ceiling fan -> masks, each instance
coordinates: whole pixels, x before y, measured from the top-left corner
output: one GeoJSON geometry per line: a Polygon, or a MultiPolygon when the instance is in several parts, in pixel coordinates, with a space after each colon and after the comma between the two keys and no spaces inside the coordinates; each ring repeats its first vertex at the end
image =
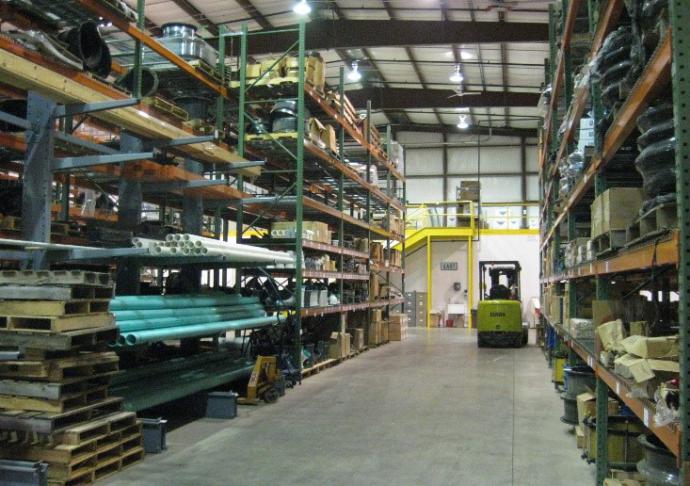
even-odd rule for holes
{"type": "Polygon", "coordinates": [[[455,97],[459,97],[476,95],[480,95],[482,93],[478,92],[466,92],[465,93],[464,88],[462,84],[457,88],[452,90],[456,93],[448,97],[448,99],[454,98],[455,97]]]}

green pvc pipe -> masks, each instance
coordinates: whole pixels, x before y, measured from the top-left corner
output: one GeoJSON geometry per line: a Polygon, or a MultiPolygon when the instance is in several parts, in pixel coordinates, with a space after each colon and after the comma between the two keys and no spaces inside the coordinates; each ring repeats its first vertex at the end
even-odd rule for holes
{"type": "Polygon", "coordinates": [[[124,336],[124,340],[127,345],[133,345],[140,344],[144,342],[161,341],[171,339],[179,339],[192,337],[207,336],[230,330],[238,330],[265,327],[278,324],[278,319],[275,315],[270,317],[262,317],[229,321],[180,327],[151,330],[128,333],[124,336]]]}
{"type": "Polygon", "coordinates": [[[136,320],[159,319],[175,317],[179,318],[183,317],[204,315],[209,314],[221,314],[250,309],[263,310],[263,306],[259,304],[241,304],[243,305],[214,307],[179,309],[162,309],[140,310],[112,311],[118,324],[130,321],[136,320]]]}
{"type": "Polygon", "coordinates": [[[127,310],[177,309],[181,308],[204,307],[226,306],[231,305],[259,303],[258,297],[244,297],[239,294],[225,295],[227,294],[197,294],[195,295],[182,295],[162,296],[158,295],[146,296],[125,296],[117,297],[110,302],[110,311],[127,310]]]}
{"type": "Polygon", "coordinates": [[[243,318],[258,317],[265,317],[265,312],[260,308],[258,309],[244,309],[228,313],[216,314],[208,314],[175,318],[149,319],[116,322],[121,334],[134,331],[174,327],[230,321],[243,318]]]}

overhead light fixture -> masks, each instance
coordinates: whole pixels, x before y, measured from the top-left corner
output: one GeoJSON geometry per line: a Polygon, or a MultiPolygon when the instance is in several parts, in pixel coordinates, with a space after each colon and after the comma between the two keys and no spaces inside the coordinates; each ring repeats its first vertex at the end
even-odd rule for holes
{"type": "Polygon", "coordinates": [[[358,69],[358,61],[353,61],[352,64],[352,68],[347,75],[348,80],[352,81],[353,82],[357,82],[361,80],[362,76],[358,69]]]}
{"type": "Polygon", "coordinates": [[[297,15],[304,16],[308,15],[311,11],[311,7],[310,6],[307,2],[306,0],[300,0],[293,8],[293,12],[297,14],[297,15]]]}
{"type": "Polygon", "coordinates": [[[460,71],[460,64],[456,65],[454,70],[452,74],[450,75],[449,80],[454,83],[460,83],[465,79],[460,71]]]}
{"type": "Polygon", "coordinates": [[[467,51],[462,50],[460,53],[460,55],[461,59],[465,60],[469,60],[474,59],[475,55],[467,51]]]}
{"type": "Polygon", "coordinates": [[[465,115],[461,115],[460,114],[459,119],[457,126],[458,128],[463,130],[469,128],[469,124],[467,120],[467,116],[465,115]]]}

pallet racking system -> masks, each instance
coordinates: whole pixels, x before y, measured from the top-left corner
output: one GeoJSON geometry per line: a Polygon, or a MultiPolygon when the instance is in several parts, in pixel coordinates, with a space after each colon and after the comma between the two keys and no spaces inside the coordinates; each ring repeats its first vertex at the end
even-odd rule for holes
{"type": "MultiPolygon", "coordinates": [[[[18,158],[26,154],[25,164],[2,163],[3,172],[20,173],[29,197],[24,197],[22,238],[47,245],[0,251],[1,258],[9,260],[29,259],[35,268],[44,268],[53,262],[69,262],[117,269],[119,294],[138,294],[140,269],[180,269],[199,285],[202,270],[213,270],[215,287],[233,286],[228,269],[237,268],[237,288],[258,264],[231,261],[224,257],[152,258],[135,248],[82,248],[56,247],[54,243],[87,244],[84,238],[51,234],[51,215],[64,222],[76,219],[86,224],[97,219],[112,220],[114,215],[81,216],[69,202],[74,186],[96,189],[120,196],[117,223],[121,229],[132,229],[140,222],[143,203],[157,204],[162,222],[179,213],[183,231],[229,241],[232,228],[239,228],[236,241],[296,251],[296,268],[276,270],[275,277],[283,275],[296,280],[296,301],[300,303],[304,278],[340,282],[341,296],[344,281],[368,281],[372,272],[383,274],[389,284],[392,272],[404,273],[404,268],[369,263],[370,253],[343,246],[345,236],[354,234],[383,240],[388,249],[404,237],[373,222],[373,211],[396,211],[404,218],[404,179],[384,150],[373,143],[370,135],[345,118],[342,102],[340,112],[304,79],[305,27],[303,21],[294,32],[298,41],[292,49],[299,60],[299,75],[281,87],[290,89],[300,108],[298,130],[292,142],[294,170],[286,167],[275,146],[252,147],[244,122],[262,101],[246,81],[248,30],[233,34],[219,27],[218,63],[210,74],[172,52],[144,31],[144,0],[137,1],[138,24],[134,24],[107,2],[71,0],[57,4],[45,3],[46,12],[56,9],[76,23],[92,18],[108,22],[128,39],[135,83],[131,94],[114,88],[110,83],[60,64],[5,37],[0,37],[0,66],[5,90],[14,90],[29,100],[29,113],[25,120],[0,111],[0,120],[26,128],[28,134],[0,133],[0,145],[18,158]],[[140,100],[144,49],[154,52],[215,102],[215,134],[198,134],[165,111],[140,100]],[[299,228],[306,216],[338,227],[338,245],[298,238],[291,241],[261,241],[247,238],[252,229],[266,230],[274,220],[294,219],[299,228]],[[329,153],[309,142],[304,133],[304,106],[339,126],[340,153],[329,153]],[[345,257],[367,262],[367,273],[302,269],[302,251],[336,255],[342,270],[345,257]],[[79,115],[88,115],[88,123],[120,139],[120,150],[110,148],[97,139],[72,133],[79,115]],[[367,169],[373,166],[386,177],[384,187],[372,180],[370,171],[363,177],[344,161],[346,140],[352,147],[351,154],[366,160],[367,169]],[[227,43],[233,37],[239,38],[243,50],[238,54],[240,81],[232,84],[226,63],[227,43]],[[217,134],[230,126],[231,104],[241,107],[234,114],[239,118],[236,148],[218,140],[217,134]],[[161,150],[185,159],[180,166],[159,164],[161,150]],[[329,187],[325,197],[309,192],[315,187],[329,187]],[[364,218],[354,217],[354,208],[364,208],[364,218]],[[62,195],[59,206],[54,203],[56,186],[62,195]],[[280,184],[294,187],[289,191],[275,191],[280,184]]],[[[300,319],[401,306],[402,298],[316,307],[293,306],[296,336],[300,335],[300,319]]],[[[138,395],[134,409],[149,407],[174,394],[138,395]]],[[[239,360],[237,365],[227,366],[222,371],[230,377],[237,370],[247,371],[246,362],[239,360]]],[[[21,20],[23,14],[3,5],[3,13],[21,20]]],[[[184,388],[190,393],[203,389],[201,383],[184,388]]],[[[113,72],[123,73],[124,67],[113,61],[113,72]]],[[[2,233],[4,237],[18,238],[16,230],[2,233]]],[[[296,355],[301,352],[299,338],[293,344],[296,355]]],[[[340,97],[345,95],[341,72],[340,97]]]]}
{"type": "Polygon", "coordinates": [[[584,6],[588,13],[591,42],[590,60],[594,58],[608,34],[614,30],[626,13],[626,4],[621,0],[602,2],[584,2],[580,0],[563,0],[560,27],[553,8],[550,12],[550,56],[546,74],[553,87],[544,126],[540,164],[540,179],[543,196],[541,214],[542,238],[542,290],[568,282],[567,294],[571,315],[575,315],[576,286],[588,281],[594,281],[596,299],[605,299],[614,278],[622,276],[648,276],[663,267],[677,270],[680,348],[680,420],[678,424],[658,425],[654,424],[654,404],[647,400],[631,397],[629,383],[599,362],[593,343],[572,337],[554,316],[544,315],[543,320],[549,334],[555,335],[569,347],[571,360],[581,359],[596,373],[597,418],[596,427],[597,449],[596,484],[602,484],[608,473],[607,448],[608,419],[607,396],[614,393],[668,448],[677,458],[683,485],[690,481],[690,334],[687,321],[690,308],[689,268],[688,250],[690,242],[688,203],[690,197],[688,163],[688,106],[684,95],[689,87],[687,56],[689,52],[687,21],[690,15],[688,2],[669,0],[669,25],[657,47],[604,136],[595,138],[595,154],[579,180],[560,205],[558,201],[557,162],[572,151],[575,132],[589,102],[596,122],[602,118],[601,93],[587,82],[575,90],[571,59],[571,45],[578,14],[584,6]],[[557,268],[558,256],[554,260],[554,268],[547,268],[547,251],[561,246],[561,238],[574,239],[577,218],[588,206],[592,195],[599,195],[606,189],[605,168],[635,129],[636,119],[655,98],[672,87],[675,119],[678,229],[620,250],[614,255],[601,258],[565,269],[557,268]],[[563,123],[564,132],[559,136],[558,127],[567,112],[569,117],[563,123]],[[565,111],[559,109],[559,103],[564,101],[565,111]]]}

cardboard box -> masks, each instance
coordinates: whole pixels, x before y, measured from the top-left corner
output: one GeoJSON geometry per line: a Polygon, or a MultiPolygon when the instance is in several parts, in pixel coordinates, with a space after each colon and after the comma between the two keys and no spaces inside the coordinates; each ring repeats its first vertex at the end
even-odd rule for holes
{"type": "MultiPolygon", "coordinates": [[[[583,426],[583,422],[586,417],[596,417],[597,413],[596,408],[596,396],[593,391],[591,392],[584,392],[576,397],[578,416],[578,424],[583,426]]],[[[609,398],[608,405],[608,415],[610,416],[617,415],[619,411],[619,402],[613,398],[609,398]]]]}
{"type": "Polygon", "coordinates": [[[341,339],[341,356],[346,357],[350,355],[352,351],[351,350],[352,345],[351,344],[352,336],[348,333],[340,333],[341,339]]]}
{"type": "Polygon", "coordinates": [[[633,335],[623,340],[621,344],[626,352],[641,358],[677,358],[679,354],[678,343],[678,336],[646,337],[645,336],[633,335]]]}
{"type": "Polygon", "coordinates": [[[584,430],[582,426],[578,425],[575,428],[576,441],[576,445],[578,449],[583,449],[586,447],[585,436],[584,430]]]}
{"type": "Polygon", "coordinates": [[[592,417],[596,416],[596,396],[591,392],[585,392],[576,396],[576,400],[577,404],[577,408],[578,424],[582,425],[585,418],[588,417],[592,417]]]}
{"type": "Polygon", "coordinates": [[[616,350],[622,350],[623,348],[621,343],[625,337],[623,322],[619,319],[599,325],[596,329],[602,345],[603,349],[607,351],[616,350]]]}
{"type": "Polygon", "coordinates": [[[647,335],[647,321],[634,321],[629,323],[629,333],[632,337],[632,335],[638,335],[643,336],[647,335]]]}
{"type": "Polygon", "coordinates": [[[328,359],[340,359],[342,356],[342,347],[343,349],[341,333],[336,332],[332,332],[328,344],[328,359]]]}
{"type": "Polygon", "coordinates": [[[353,341],[352,346],[354,350],[359,351],[363,349],[365,345],[364,334],[364,329],[357,328],[351,330],[352,335],[353,337],[353,341]]]}
{"type": "Polygon", "coordinates": [[[389,321],[382,321],[381,324],[381,342],[387,342],[390,340],[389,337],[389,321]]]}
{"type": "Polygon", "coordinates": [[[325,85],[325,70],[323,60],[320,56],[311,55],[306,58],[306,71],[305,80],[317,90],[323,93],[325,85]]]}
{"type": "Polygon", "coordinates": [[[378,242],[370,242],[370,258],[377,262],[381,262],[384,260],[383,251],[383,245],[378,242]]]}
{"type": "Polygon", "coordinates": [[[322,139],[328,149],[334,153],[339,153],[338,146],[338,138],[336,130],[333,126],[327,125],[322,139]]]}
{"type": "Polygon", "coordinates": [[[642,383],[652,379],[659,375],[669,374],[670,375],[679,373],[679,363],[665,360],[640,358],[630,354],[626,354],[615,359],[614,364],[614,371],[618,374],[625,378],[635,380],[636,383],[642,383]]]}
{"type": "Polygon", "coordinates": [[[595,198],[591,206],[591,237],[593,238],[613,230],[625,230],[638,215],[639,210],[645,197],[641,188],[623,188],[610,188],[595,198]]]}
{"type": "MultiPolygon", "coordinates": [[[[332,234],[326,223],[313,221],[303,221],[302,230],[303,238],[309,239],[320,242],[330,244],[332,234]]],[[[274,222],[271,226],[271,238],[284,238],[291,239],[296,237],[296,223],[293,221],[289,221],[285,222],[274,222]]]]}
{"type": "Polygon", "coordinates": [[[326,145],[324,141],[326,128],[324,126],[317,118],[312,117],[308,119],[309,137],[313,143],[322,148],[324,148],[326,145]]]}

